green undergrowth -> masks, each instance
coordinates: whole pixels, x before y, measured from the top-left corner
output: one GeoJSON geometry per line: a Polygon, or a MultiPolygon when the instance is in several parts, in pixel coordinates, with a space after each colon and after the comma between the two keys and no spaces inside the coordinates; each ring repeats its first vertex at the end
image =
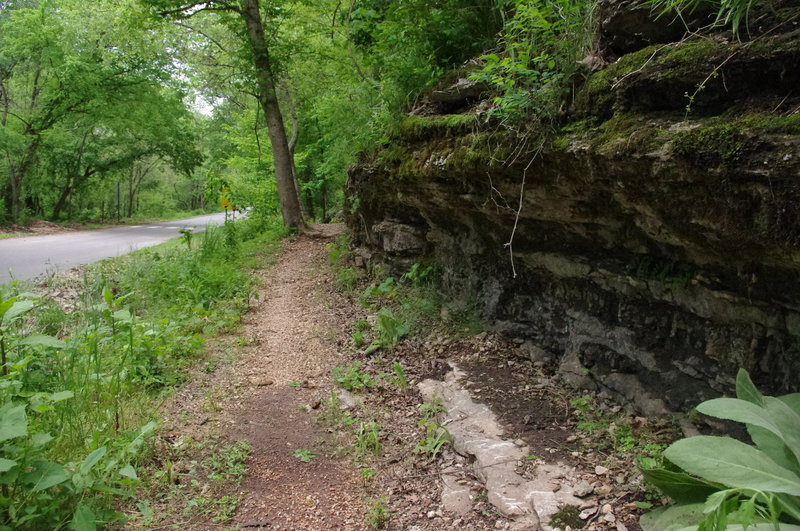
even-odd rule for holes
{"type": "Polygon", "coordinates": [[[424,337],[436,329],[445,328],[444,332],[454,335],[473,334],[480,331],[480,324],[476,315],[474,301],[468,296],[456,297],[448,296],[442,288],[441,274],[435,265],[412,264],[407,271],[398,276],[391,275],[380,266],[375,266],[367,273],[351,264],[347,236],[342,236],[336,242],[329,244],[329,261],[335,275],[337,286],[343,291],[357,296],[359,303],[368,310],[369,319],[355,321],[351,337],[356,348],[365,348],[365,354],[371,354],[377,351],[390,352],[406,336],[424,337]]]}
{"type": "Polygon", "coordinates": [[[678,438],[679,431],[673,419],[667,418],[647,418],[635,416],[619,406],[594,394],[575,394],[571,391],[564,390],[565,395],[558,397],[569,405],[579,448],[591,459],[613,470],[623,470],[630,489],[637,491],[640,507],[649,507],[659,502],[661,495],[657,490],[644,485],[640,470],[656,468],[664,464],[663,451],[669,443],[678,438]],[[626,474],[633,467],[633,475],[626,474]]]}
{"type": "Polygon", "coordinates": [[[205,338],[235,329],[251,297],[252,284],[245,269],[275,250],[283,231],[240,221],[88,267],[78,282],[50,279],[44,287],[30,290],[18,283],[0,287],[0,345],[2,352],[2,374],[0,378],[0,529],[92,529],[122,519],[112,508],[133,492],[139,480],[137,470],[156,426],[158,405],[168,391],[186,378],[187,369],[203,355],[205,338]]]}
{"type": "Polygon", "coordinates": [[[375,496],[380,488],[375,485],[375,478],[383,471],[388,459],[390,463],[402,459],[407,469],[411,469],[418,458],[435,459],[450,442],[449,432],[438,422],[444,410],[439,400],[418,405],[418,439],[413,446],[404,441],[406,430],[396,431],[398,427],[385,421],[391,417],[388,410],[399,399],[402,404],[409,399],[410,387],[403,365],[399,362],[376,358],[367,364],[356,361],[347,366],[336,367],[333,372],[334,388],[328,397],[322,401],[318,420],[326,425],[331,436],[325,443],[331,445],[333,454],[350,458],[353,465],[358,469],[369,508],[363,520],[369,529],[382,529],[389,521],[390,515],[386,506],[390,500],[384,495],[375,496]]]}
{"type": "Polygon", "coordinates": [[[139,499],[129,504],[135,508],[135,514],[130,524],[137,528],[156,528],[167,521],[182,521],[184,526],[191,527],[190,523],[211,522],[215,524],[223,524],[231,519],[240,501],[239,486],[246,472],[246,463],[251,451],[249,444],[243,441],[230,441],[216,433],[201,440],[181,436],[159,450],[157,466],[142,468],[139,499]]]}

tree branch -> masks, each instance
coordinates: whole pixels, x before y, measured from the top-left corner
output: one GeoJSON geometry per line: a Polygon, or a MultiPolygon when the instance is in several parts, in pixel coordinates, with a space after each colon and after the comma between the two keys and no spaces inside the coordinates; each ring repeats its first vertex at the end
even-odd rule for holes
{"type": "Polygon", "coordinates": [[[228,53],[228,51],[220,42],[203,31],[198,29],[183,22],[180,19],[175,21],[175,24],[179,26],[201,35],[207,39],[212,43],[218,47],[222,52],[228,53]]]}
{"type": "Polygon", "coordinates": [[[158,10],[157,14],[162,17],[175,17],[181,19],[185,19],[190,18],[196,14],[202,12],[232,12],[241,13],[241,9],[233,4],[224,2],[216,2],[212,0],[210,1],[202,1],[186,4],[174,9],[168,10],[158,10]],[[194,9],[198,7],[200,9],[194,9]]]}

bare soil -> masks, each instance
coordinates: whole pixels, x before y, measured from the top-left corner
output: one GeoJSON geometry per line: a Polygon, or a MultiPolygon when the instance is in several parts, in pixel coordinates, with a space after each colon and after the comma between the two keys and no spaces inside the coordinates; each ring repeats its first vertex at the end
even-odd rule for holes
{"type": "Polygon", "coordinates": [[[18,225],[16,224],[0,226],[0,235],[7,235],[4,237],[21,237],[43,235],[54,234],[73,231],[73,229],[65,227],[43,220],[33,220],[25,225],[18,225]]]}

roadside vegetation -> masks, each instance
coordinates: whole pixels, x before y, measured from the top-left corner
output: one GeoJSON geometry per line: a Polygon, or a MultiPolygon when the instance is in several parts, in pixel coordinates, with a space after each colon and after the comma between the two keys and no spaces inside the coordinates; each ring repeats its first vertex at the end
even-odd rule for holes
{"type": "MultiPolygon", "coordinates": [[[[16,529],[87,529],[123,519],[113,508],[134,493],[140,478],[138,470],[147,457],[150,437],[157,428],[157,405],[172,388],[184,381],[188,368],[204,356],[204,339],[234,330],[252,295],[252,282],[247,269],[256,265],[256,256],[271,253],[284,232],[280,225],[259,226],[249,219],[205,231],[89,267],[79,276],[62,280],[57,276],[36,287],[16,283],[0,288],[0,344],[3,366],[0,378],[0,447],[3,453],[0,462],[0,525],[16,529]]],[[[211,469],[230,469],[227,465],[209,465],[211,469]]]]}

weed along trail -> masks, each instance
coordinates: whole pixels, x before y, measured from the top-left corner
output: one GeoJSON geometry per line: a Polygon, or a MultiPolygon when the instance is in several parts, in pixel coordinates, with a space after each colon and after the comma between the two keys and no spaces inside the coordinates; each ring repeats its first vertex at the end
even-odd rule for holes
{"type": "MultiPolygon", "coordinates": [[[[337,331],[347,327],[347,317],[330,280],[326,260],[326,238],[313,238],[304,236],[288,243],[274,267],[266,274],[263,299],[247,318],[245,333],[251,344],[238,364],[235,398],[230,404],[228,434],[233,439],[247,441],[252,449],[247,472],[241,486],[244,493],[234,520],[242,526],[290,529],[351,529],[360,527],[364,512],[361,493],[358,489],[356,471],[347,460],[330,457],[331,448],[322,442],[323,429],[309,410],[318,406],[319,388],[327,380],[338,359],[337,331]]],[[[332,234],[338,227],[324,227],[324,234],[332,234]]]]}

